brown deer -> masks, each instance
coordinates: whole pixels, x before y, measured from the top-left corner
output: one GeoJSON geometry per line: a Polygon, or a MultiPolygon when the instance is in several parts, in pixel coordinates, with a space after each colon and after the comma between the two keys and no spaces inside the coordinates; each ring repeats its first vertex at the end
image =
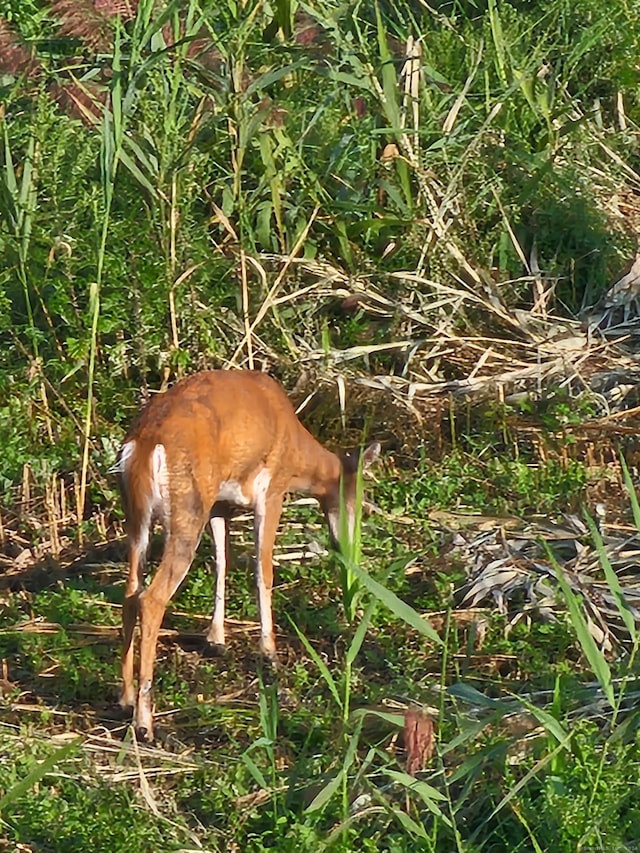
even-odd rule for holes
{"type": "MultiPolygon", "coordinates": [[[[116,461],[127,524],[130,569],[123,607],[122,708],[135,708],[135,725],[139,739],[153,740],[152,684],[158,634],[167,605],[188,572],[206,524],[209,520],[214,544],[217,577],[212,621],[206,639],[213,648],[225,646],[224,613],[229,521],[237,508],[250,508],[254,514],[257,592],[261,624],[260,652],[274,660],[276,649],[272,617],[273,549],[285,493],[298,490],[316,496],[325,515],[333,547],[338,547],[341,500],[346,510],[347,528],[353,534],[358,451],[339,456],[324,448],[302,425],[281,385],[264,373],[220,370],[196,373],[151,400],[128,433],[116,461]],[[144,587],[144,563],[154,520],[160,522],[165,536],[162,560],[149,586],[144,587]],[[140,620],[140,657],[137,698],[134,686],[134,633],[137,616],[140,620]]],[[[362,467],[368,467],[379,455],[380,446],[376,441],[362,453],[362,467]]]]}

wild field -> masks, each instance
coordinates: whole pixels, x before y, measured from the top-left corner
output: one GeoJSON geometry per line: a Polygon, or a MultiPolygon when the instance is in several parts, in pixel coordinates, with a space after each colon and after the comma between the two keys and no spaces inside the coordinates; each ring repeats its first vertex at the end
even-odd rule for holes
{"type": "MultiPolygon", "coordinates": [[[[636,493],[638,442],[638,154],[640,26],[632,4],[581,0],[440,3],[229,0],[0,0],[0,849],[46,853],[157,851],[624,851],[640,846],[638,634],[640,514],[636,493]],[[228,651],[217,659],[202,654],[215,589],[209,535],[162,623],[154,688],[156,739],[144,745],[117,709],[121,615],[127,569],[124,521],[111,466],[140,405],[184,376],[208,367],[266,370],[284,385],[306,426],[332,449],[381,441],[383,458],[363,479],[353,547],[334,555],[315,502],[291,495],[276,542],[277,669],[260,659],[250,516],[234,521],[228,594],[228,651]]],[[[162,548],[157,536],[150,548],[150,575],[162,548]]]]}

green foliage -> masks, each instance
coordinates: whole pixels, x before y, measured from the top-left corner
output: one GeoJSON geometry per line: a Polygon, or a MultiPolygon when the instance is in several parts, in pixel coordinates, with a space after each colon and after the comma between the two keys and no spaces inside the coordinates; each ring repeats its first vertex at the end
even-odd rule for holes
{"type": "Polygon", "coordinates": [[[540,784],[531,786],[522,798],[524,816],[528,824],[536,827],[536,837],[541,849],[552,849],[568,853],[580,846],[602,844],[623,849],[634,842],[634,821],[638,819],[640,805],[629,770],[638,760],[638,748],[636,743],[603,744],[601,734],[595,725],[583,722],[578,724],[572,733],[572,745],[571,754],[564,763],[560,775],[550,775],[540,784]],[[595,773],[604,759],[604,767],[602,775],[595,773]]]}
{"type": "MultiPolygon", "coordinates": [[[[345,638],[341,644],[318,627],[311,637],[298,632],[297,664],[263,675],[244,702],[245,667],[254,670],[254,661],[205,662],[179,651],[161,652],[155,689],[159,710],[174,708],[175,730],[188,748],[177,756],[161,751],[136,759],[122,748],[115,763],[95,765],[90,742],[65,754],[23,731],[0,730],[0,785],[14,795],[3,802],[4,828],[11,842],[41,846],[48,825],[47,850],[76,850],[91,842],[97,852],[120,846],[123,832],[134,838],[137,850],[155,849],[160,836],[166,849],[188,849],[194,834],[213,850],[236,841],[246,849],[294,850],[296,846],[400,850],[474,850],[490,844],[508,850],[535,840],[534,848],[567,850],[604,839],[612,845],[631,842],[640,806],[633,780],[640,759],[635,734],[638,719],[623,703],[635,679],[635,644],[631,657],[609,662],[587,640],[577,598],[568,612],[587,663],[609,693],[608,726],[577,716],[595,699],[590,675],[577,666],[566,624],[518,625],[506,640],[497,617],[485,640],[483,656],[506,654],[518,658],[518,679],[474,679],[464,659],[469,652],[465,638],[452,628],[441,633],[442,649],[422,639],[415,594],[395,596],[386,586],[395,570],[366,572],[354,562],[350,567],[360,585],[353,624],[340,626],[345,638]],[[435,757],[416,779],[404,773],[402,753],[390,747],[403,723],[403,715],[387,703],[391,695],[429,704],[438,693],[442,698],[435,757]],[[139,761],[149,762],[150,795],[164,817],[157,816],[135,787],[139,761]],[[538,721],[538,735],[510,733],[509,720],[528,717],[538,721]],[[161,761],[178,762],[163,781],[154,776],[161,761]],[[220,698],[239,680],[244,686],[230,705],[220,698]],[[118,784],[105,784],[105,774],[124,774],[118,784]],[[181,767],[181,755],[195,758],[195,766],[181,767]],[[395,620],[376,618],[389,608],[395,620]]],[[[80,702],[94,704],[116,680],[112,638],[100,643],[83,635],[83,624],[115,624],[119,613],[108,602],[119,595],[102,578],[88,574],[14,600],[4,612],[0,654],[12,662],[11,675],[58,709],[80,702]],[[61,626],[56,633],[24,632],[19,628],[31,611],[61,626]]],[[[281,601],[296,622],[318,592],[319,574],[302,573],[300,598],[281,601]]],[[[196,622],[203,607],[199,581],[175,602],[186,624],[196,622]]],[[[360,532],[365,552],[376,547],[374,527],[360,532]]],[[[621,615],[628,613],[619,589],[621,615]]],[[[45,704],[38,730],[47,723],[45,704]]]]}
{"type": "MultiPolygon", "coordinates": [[[[53,773],[51,763],[38,766],[48,774],[46,780],[3,810],[4,824],[17,844],[23,843],[36,848],[77,853],[91,847],[96,850],[123,849],[131,843],[136,850],[152,852],[162,847],[177,851],[180,847],[177,838],[170,838],[168,845],[162,825],[157,823],[152,814],[141,807],[132,791],[126,786],[105,784],[96,776],[85,778],[67,778],[62,750],[52,751],[49,757],[54,763],[53,773]]],[[[0,773],[2,788],[11,783],[10,774],[17,772],[22,774],[27,767],[35,765],[35,755],[12,764],[4,763],[0,773]]],[[[47,751],[39,744],[36,752],[46,755],[47,751]]],[[[78,766],[70,765],[67,769],[76,770],[78,766]]],[[[4,743],[0,748],[4,752],[4,743]]]]}
{"type": "Polygon", "coordinates": [[[506,455],[494,455],[489,447],[486,453],[452,452],[440,461],[421,460],[418,467],[405,475],[400,471],[396,479],[383,484],[380,492],[385,509],[402,514],[406,512],[441,510],[477,511],[486,513],[529,512],[553,513],[561,501],[563,506],[580,503],[587,480],[587,473],[583,464],[569,459],[565,464],[551,457],[545,461],[527,462],[521,459],[511,459],[506,455]]]}
{"type": "MultiPolygon", "coordinates": [[[[104,18],[99,44],[63,3],[3,0],[0,13],[13,35],[0,43],[0,428],[0,491],[10,505],[21,482],[81,484],[91,503],[109,511],[114,493],[102,476],[142,391],[201,366],[249,361],[240,342],[252,321],[268,366],[303,365],[308,354],[361,347],[370,367],[410,375],[400,358],[365,353],[368,345],[412,336],[410,314],[372,317],[343,300],[353,283],[371,280],[390,304],[418,305],[436,292],[412,279],[466,282],[467,262],[500,284],[500,299],[511,308],[531,305],[531,266],[555,286],[555,310],[572,312],[597,299],[635,242],[608,200],[633,193],[640,117],[637,16],[631,5],[582,0],[435,3],[215,2],[138,3],[135,17],[104,18]],[[333,305],[308,292],[304,260],[331,261],[326,281],[333,305]],[[409,38],[420,46],[419,73],[410,81],[409,38]],[[23,65],[10,65],[18,45],[26,51],[23,65]]],[[[422,612],[446,609],[458,576],[435,562],[437,543],[428,523],[431,511],[553,514],[580,506],[586,488],[586,468],[552,449],[545,457],[521,447],[510,425],[514,412],[502,406],[486,414],[478,430],[453,423],[452,452],[433,462],[426,451],[407,468],[381,474],[375,500],[384,512],[358,523],[354,548],[336,568],[314,559],[301,568],[282,563],[274,600],[288,660],[280,672],[255,681],[255,662],[241,628],[226,661],[201,661],[185,642],[161,644],[155,693],[160,719],[179,740],[162,752],[135,754],[113,737],[103,751],[89,738],[62,750],[50,733],[107,724],[106,706],[116,688],[120,581],[75,568],[45,580],[1,593],[0,657],[17,685],[1,698],[0,796],[5,844],[53,851],[236,849],[371,851],[570,850],[635,844],[639,818],[637,715],[626,701],[636,678],[637,629],[594,527],[592,531],[612,598],[634,644],[628,655],[610,661],[590,639],[580,600],[567,588],[568,623],[519,625],[506,638],[499,617],[491,620],[484,650],[488,670],[474,673],[471,634],[447,618],[437,635],[422,612]],[[439,707],[435,755],[416,779],[407,776],[398,739],[407,702],[439,707]],[[595,677],[607,699],[605,726],[579,717],[600,698],[587,683],[595,677]],[[492,674],[491,656],[516,657],[515,675],[492,674]],[[513,716],[532,718],[536,727],[521,737],[508,727],[513,716]],[[420,582],[404,571],[415,552],[428,568],[420,582]],[[171,746],[179,753],[174,767],[162,770],[171,746]]],[[[211,605],[210,570],[198,563],[185,583],[164,627],[200,633],[211,605]]],[[[556,431],[593,413],[594,401],[557,396],[534,410],[545,428],[556,431]]],[[[231,613],[241,619],[256,617],[246,547],[229,590],[231,613]]],[[[483,321],[471,311],[454,319],[476,332],[483,321]]],[[[318,519],[300,510],[294,519],[308,530],[318,519]]],[[[37,539],[47,539],[47,525],[39,520],[37,539]]],[[[20,506],[18,525],[32,523],[20,506]]]]}
{"type": "MultiPolygon", "coordinates": [[[[321,1],[306,7],[255,2],[241,13],[234,3],[200,5],[184,0],[159,17],[151,3],[140,3],[136,20],[106,20],[107,43],[98,57],[87,47],[78,68],[65,64],[87,34],[65,42],[46,2],[6,3],[2,11],[15,33],[36,49],[34,86],[6,67],[0,193],[3,222],[0,232],[3,360],[16,377],[39,371],[50,407],[68,452],[87,440],[115,420],[127,420],[132,404],[121,383],[156,384],[166,368],[178,372],[232,356],[240,332],[244,298],[237,285],[236,251],[290,253],[302,236],[302,256],[331,257],[352,272],[429,268],[434,275],[448,268],[458,252],[515,280],[534,247],[540,270],[556,281],[558,301],[575,308],[596,298],[618,264],[626,242],[597,200],[624,179],[624,165],[606,152],[632,156],[632,141],[616,128],[616,97],[622,96],[631,122],[637,113],[637,73],[627,59],[634,49],[635,21],[624,4],[607,10],[593,0],[559,0],[551,7],[501,2],[428,8],[408,2],[342,9],[321,1]],[[420,39],[422,71],[413,104],[404,98],[404,50],[408,36],[420,39]],[[429,223],[454,218],[446,237],[429,223]],[[389,142],[400,156],[380,157],[389,142]]],[[[296,310],[282,327],[276,311],[264,330],[277,351],[296,353],[296,310]]],[[[348,346],[370,335],[357,318],[336,325],[336,345],[348,346]]],[[[31,433],[12,454],[18,459],[47,452],[31,433]]],[[[250,282],[245,307],[255,311],[265,295],[259,276],[250,282]]],[[[516,303],[530,299],[526,282],[503,292],[516,303]]],[[[308,332],[320,343],[323,317],[311,318],[308,332]]],[[[380,341],[392,330],[380,327],[380,341]]]]}

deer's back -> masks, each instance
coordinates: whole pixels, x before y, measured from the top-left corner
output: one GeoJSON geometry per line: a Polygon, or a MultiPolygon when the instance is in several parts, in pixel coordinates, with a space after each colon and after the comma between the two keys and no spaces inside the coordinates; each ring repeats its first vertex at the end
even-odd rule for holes
{"type": "Polygon", "coordinates": [[[214,469],[217,477],[241,481],[252,474],[255,467],[267,467],[273,471],[285,464],[291,454],[295,455],[299,432],[303,431],[289,399],[279,384],[264,373],[250,371],[208,371],[198,373],[180,381],[166,392],[153,398],[142,412],[125,439],[125,445],[134,446],[137,459],[148,457],[157,445],[163,445],[169,470],[190,471],[199,479],[200,474],[209,475],[214,469]]]}

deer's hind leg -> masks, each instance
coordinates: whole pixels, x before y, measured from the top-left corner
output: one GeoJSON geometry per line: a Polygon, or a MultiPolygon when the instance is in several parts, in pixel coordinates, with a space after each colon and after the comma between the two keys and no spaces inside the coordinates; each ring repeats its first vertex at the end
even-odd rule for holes
{"type": "Polygon", "coordinates": [[[122,683],[119,701],[121,708],[128,711],[132,710],[135,704],[134,669],[134,635],[138,614],[138,603],[140,594],[143,588],[144,578],[144,566],[148,541],[148,533],[134,538],[130,536],[129,547],[129,573],[125,590],[122,612],[122,658],[121,663],[122,683]]]}
{"type": "Polygon", "coordinates": [[[163,556],[152,582],[139,596],[138,603],[140,622],[140,660],[138,694],[135,715],[135,726],[138,737],[142,740],[153,740],[152,686],[158,635],[167,605],[184,579],[192,563],[204,525],[204,519],[191,518],[181,524],[179,530],[172,524],[172,529],[168,531],[163,556]]]}
{"type": "Polygon", "coordinates": [[[273,552],[276,534],[282,510],[282,494],[272,493],[258,499],[255,506],[254,529],[256,556],[256,583],[261,625],[260,652],[269,660],[276,663],[276,645],[272,611],[273,561],[273,552]]]}

